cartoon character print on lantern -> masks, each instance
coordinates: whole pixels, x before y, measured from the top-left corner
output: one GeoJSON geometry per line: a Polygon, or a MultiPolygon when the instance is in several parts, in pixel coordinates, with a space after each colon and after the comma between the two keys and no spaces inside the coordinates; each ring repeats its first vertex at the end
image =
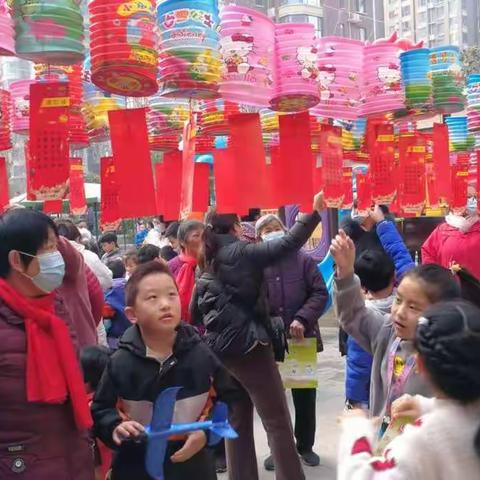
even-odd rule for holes
{"type": "Polygon", "coordinates": [[[317,66],[317,49],[313,47],[299,47],[297,50],[297,60],[301,67],[300,74],[303,79],[308,80],[313,80],[318,81],[320,72],[317,66]]]}
{"type": "Polygon", "coordinates": [[[220,50],[224,60],[223,75],[234,73],[245,75],[254,68],[249,63],[249,55],[253,50],[253,36],[246,34],[238,33],[233,35],[222,38],[220,50]]]}
{"type": "Polygon", "coordinates": [[[318,76],[319,84],[320,100],[323,102],[327,101],[334,96],[332,92],[331,93],[330,87],[336,77],[336,68],[332,65],[324,65],[319,67],[319,72],[318,76]]]}
{"type": "Polygon", "coordinates": [[[376,93],[380,93],[397,92],[401,89],[401,77],[400,73],[399,66],[395,64],[390,64],[387,66],[379,66],[377,70],[378,78],[383,82],[384,90],[376,93]]]}

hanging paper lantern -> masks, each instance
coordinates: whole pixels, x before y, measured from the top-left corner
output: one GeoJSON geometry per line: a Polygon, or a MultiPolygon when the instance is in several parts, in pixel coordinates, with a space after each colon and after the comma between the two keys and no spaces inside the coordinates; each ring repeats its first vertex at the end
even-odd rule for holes
{"type": "Polygon", "coordinates": [[[430,50],[430,58],[433,92],[433,99],[434,107],[438,112],[449,114],[462,111],[465,105],[464,86],[465,86],[459,47],[453,46],[444,46],[434,48],[430,50]]]}
{"type": "Polygon", "coordinates": [[[475,140],[473,136],[468,134],[468,121],[466,116],[461,116],[457,117],[449,117],[445,119],[445,123],[447,124],[449,133],[450,147],[450,152],[462,152],[472,149],[475,143],[475,140]]]}
{"type": "Polygon", "coordinates": [[[163,96],[206,98],[216,97],[218,93],[218,83],[220,79],[220,56],[218,46],[218,6],[216,0],[167,0],[159,4],[157,15],[158,23],[161,35],[159,53],[159,75],[160,91],[163,96]]]}
{"type": "Polygon", "coordinates": [[[24,60],[14,57],[3,57],[0,63],[0,77],[2,80],[3,87],[8,89],[11,83],[20,80],[31,80],[33,77],[33,70],[31,61],[24,60]]]}
{"type": "Polygon", "coordinates": [[[202,136],[197,136],[195,139],[195,150],[196,154],[205,154],[214,151],[215,147],[215,137],[206,136],[200,135],[202,136]]]}
{"type": "Polygon", "coordinates": [[[85,120],[83,116],[81,108],[83,103],[82,70],[82,65],[55,66],[51,66],[43,64],[35,64],[35,70],[37,81],[50,82],[67,82],[70,102],[69,115],[69,144],[74,149],[80,149],[88,147],[89,143],[85,120]]]}
{"type": "Polygon", "coordinates": [[[10,89],[12,96],[13,112],[12,127],[12,131],[17,134],[28,134],[29,128],[30,98],[30,85],[35,82],[32,80],[20,80],[11,84],[10,89]]]}
{"type": "Polygon", "coordinates": [[[338,37],[325,37],[319,39],[317,43],[318,53],[318,85],[320,97],[320,102],[310,112],[315,115],[330,118],[353,120],[359,116],[361,103],[361,86],[363,71],[363,62],[364,44],[359,41],[338,37]]]}
{"type": "Polygon", "coordinates": [[[90,51],[92,68],[91,73],[92,82],[101,89],[114,94],[136,97],[153,95],[158,89],[157,81],[158,43],[158,38],[155,26],[155,18],[156,0],[144,0],[140,2],[121,0],[94,0],[89,3],[90,21],[90,51]]]}
{"type": "Polygon", "coordinates": [[[476,134],[480,134],[480,74],[473,74],[468,77],[467,82],[467,112],[469,131],[476,134]]]}
{"type": "Polygon", "coordinates": [[[200,111],[198,124],[202,135],[215,136],[219,136],[228,135],[230,130],[229,123],[229,115],[241,113],[239,105],[235,103],[218,99],[216,100],[207,100],[201,103],[200,107],[200,111]]]}
{"type": "Polygon", "coordinates": [[[399,56],[400,48],[394,44],[390,43],[366,45],[364,51],[363,82],[364,97],[365,101],[360,110],[362,116],[370,116],[385,113],[393,112],[404,109],[405,98],[403,89],[401,84],[400,63],[399,56]]]}
{"type": "Polygon", "coordinates": [[[159,135],[154,131],[149,132],[149,133],[149,141],[150,149],[156,151],[160,151],[167,152],[177,150],[181,139],[181,134],[169,135],[159,135]]]}
{"type": "Polygon", "coordinates": [[[80,62],[84,59],[84,33],[83,16],[80,9],[80,2],[76,0],[13,0],[13,16],[16,34],[15,47],[18,57],[40,63],[46,63],[68,65],[80,62]]]}
{"type": "Polygon", "coordinates": [[[182,134],[185,123],[189,119],[190,109],[189,101],[185,99],[164,98],[159,95],[155,95],[149,99],[149,103],[148,122],[159,134],[163,133],[170,134],[173,132],[182,134]]]}
{"type": "Polygon", "coordinates": [[[432,111],[433,104],[432,101],[432,82],[430,72],[430,50],[425,48],[406,51],[400,54],[400,58],[402,82],[405,92],[405,106],[409,115],[420,115],[432,111]]]}
{"type": "Polygon", "coordinates": [[[14,25],[6,0],[0,0],[0,56],[15,56],[14,25]]]}
{"type": "Polygon", "coordinates": [[[0,151],[8,150],[12,147],[11,140],[11,126],[10,119],[12,106],[11,93],[5,90],[0,90],[0,151]]]}
{"type": "Polygon", "coordinates": [[[275,25],[275,53],[276,57],[275,74],[275,93],[270,102],[272,110],[287,112],[296,112],[303,111],[315,106],[320,101],[318,85],[319,76],[317,48],[315,44],[315,34],[314,25],[309,23],[283,23],[275,25]]]}
{"type": "Polygon", "coordinates": [[[233,5],[223,7],[220,17],[220,51],[222,55],[222,79],[220,83],[220,92],[223,98],[229,101],[262,107],[268,107],[270,100],[274,95],[274,77],[275,25],[267,16],[252,9],[233,5]]]}

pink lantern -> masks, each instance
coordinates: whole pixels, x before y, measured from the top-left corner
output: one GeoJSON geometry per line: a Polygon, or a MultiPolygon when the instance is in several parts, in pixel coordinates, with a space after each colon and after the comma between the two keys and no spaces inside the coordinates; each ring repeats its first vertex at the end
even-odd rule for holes
{"type": "Polygon", "coordinates": [[[399,55],[402,51],[400,47],[393,43],[382,43],[365,46],[364,53],[363,81],[364,103],[361,108],[361,116],[369,116],[389,112],[395,112],[395,111],[404,109],[405,99],[404,91],[401,84],[401,75],[399,55]]]}
{"type": "Polygon", "coordinates": [[[319,70],[317,64],[317,49],[315,45],[315,36],[314,25],[309,23],[283,23],[275,25],[276,60],[275,77],[275,93],[270,102],[272,110],[287,112],[296,112],[306,110],[316,105],[319,101],[319,91],[318,87],[319,77],[319,70]]]}
{"type": "Polygon", "coordinates": [[[11,56],[15,55],[14,27],[14,24],[10,14],[10,12],[5,0],[0,0],[0,56],[11,56]]]}
{"type": "Polygon", "coordinates": [[[360,113],[362,98],[361,89],[362,85],[364,42],[338,37],[325,37],[318,40],[317,46],[318,50],[318,85],[320,96],[320,103],[310,110],[313,115],[344,120],[355,120],[360,113]]]}
{"type": "Polygon", "coordinates": [[[13,107],[12,132],[19,134],[28,134],[29,128],[30,98],[30,85],[35,82],[32,80],[19,80],[11,84],[10,89],[12,95],[13,107]]]}
{"type": "Polygon", "coordinates": [[[274,95],[273,72],[274,64],[275,25],[267,16],[252,9],[233,5],[225,6],[220,15],[220,50],[222,57],[222,78],[220,84],[220,94],[225,100],[263,107],[269,106],[269,101],[274,95]]]}

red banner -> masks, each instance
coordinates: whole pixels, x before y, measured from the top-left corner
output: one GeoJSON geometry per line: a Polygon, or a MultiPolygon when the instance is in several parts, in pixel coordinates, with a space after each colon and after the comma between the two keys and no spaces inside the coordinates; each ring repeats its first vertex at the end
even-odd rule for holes
{"type": "Polygon", "coordinates": [[[434,124],[433,131],[433,146],[434,184],[436,188],[436,192],[433,195],[434,198],[438,197],[447,200],[451,199],[452,189],[451,180],[452,180],[449,156],[449,137],[447,124],[434,124]]]}
{"type": "Polygon", "coordinates": [[[371,209],[373,201],[372,196],[371,182],[369,174],[356,171],[355,175],[356,179],[357,199],[357,209],[359,213],[366,216],[368,211],[371,209]]]}
{"type": "Polygon", "coordinates": [[[353,205],[353,173],[351,167],[343,167],[343,191],[344,197],[342,205],[342,209],[351,209],[353,205]]]}
{"type": "Polygon", "coordinates": [[[193,188],[192,211],[198,213],[203,213],[207,212],[209,204],[210,188],[210,165],[206,163],[194,163],[194,181],[193,188]]]}
{"type": "Polygon", "coordinates": [[[401,136],[399,149],[400,153],[400,166],[402,190],[400,197],[400,205],[404,213],[412,215],[420,215],[425,207],[426,195],[426,169],[425,165],[426,149],[425,140],[418,135],[410,135],[406,136],[401,136]]]}
{"type": "Polygon", "coordinates": [[[30,128],[28,173],[29,177],[29,197],[36,200],[53,201],[57,202],[65,197],[68,189],[69,168],[68,115],[70,103],[68,85],[64,83],[41,83],[30,85],[30,128]]]}
{"type": "Polygon", "coordinates": [[[229,150],[233,160],[230,164],[241,192],[236,201],[239,211],[248,212],[249,208],[262,207],[265,202],[266,180],[266,160],[259,114],[255,113],[232,114],[228,119],[230,128],[230,137],[229,150]]]}
{"type": "Polygon", "coordinates": [[[87,210],[87,206],[85,193],[84,172],[83,163],[81,158],[70,158],[70,191],[69,195],[70,205],[70,210],[73,215],[81,215],[85,214],[87,210]]]}
{"type": "Polygon", "coordinates": [[[104,157],[100,159],[101,181],[101,227],[102,231],[118,230],[117,229],[121,221],[120,213],[118,207],[118,187],[116,179],[116,171],[114,159],[113,157],[104,157]]]}
{"type": "Polygon", "coordinates": [[[8,177],[6,165],[6,160],[4,157],[0,157],[0,213],[4,211],[9,205],[9,190],[8,177]]]}
{"type": "Polygon", "coordinates": [[[370,152],[370,176],[372,183],[372,196],[374,203],[390,205],[395,197],[397,186],[395,180],[395,138],[392,124],[379,124],[376,129],[375,147],[370,152]]]}
{"type": "Polygon", "coordinates": [[[149,146],[146,120],[144,108],[108,111],[110,125],[112,149],[115,161],[118,189],[119,211],[122,218],[132,218],[156,215],[156,203],[151,158],[149,146]]]}
{"type": "Polygon", "coordinates": [[[322,125],[322,129],[320,135],[320,150],[322,161],[322,170],[324,185],[324,195],[326,204],[330,208],[340,208],[344,200],[343,175],[343,158],[342,135],[342,131],[340,127],[335,127],[328,125],[322,125]]]}
{"type": "Polygon", "coordinates": [[[312,175],[315,166],[311,147],[310,116],[307,112],[297,113],[279,116],[280,138],[279,163],[274,165],[275,187],[278,191],[279,206],[291,204],[300,204],[302,210],[310,211],[312,207],[313,188],[312,175]]]}
{"type": "Polygon", "coordinates": [[[450,203],[450,208],[457,214],[463,214],[467,206],[468,188],[469,167],[470,155],[469,153],[459,153],[455,155],[456,157],[456,161],[452,168],[452,199],[450,203]]]}
{"type": "Polygon", "coordinates": [[[160,184],[157,177],[157,189],[159,189],[163,198],[161,202],[163,208],[161,212],[165,221],[177,221],[180,217],[180,208],[182,181],[182,152],[176,151],[164,153],[163,166],[163,176],[160,184]]]}
{"type": "Polygon", "coordinates": [[[188,218],[192,211],[194,185],[195,153],[195,146],[196,130],[195,119],[193,115],[190,115],[190,119],[184,128],[183,135],[182,169],[182,183],[181,190],[180,213],[180,218],[184,219],[188,218]]]}

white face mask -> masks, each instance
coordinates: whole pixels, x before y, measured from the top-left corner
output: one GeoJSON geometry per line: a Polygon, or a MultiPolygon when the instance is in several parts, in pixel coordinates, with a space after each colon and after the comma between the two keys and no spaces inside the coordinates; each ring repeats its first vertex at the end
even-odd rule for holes
{"type": "Polygon", "coordinates": [[[37,258],[39,263],[39,273],[32,277],[25,274],[28,278],[30,278],[36,287],[46,293],[50,293],[61,286],[65,273],[65,264],[62,255],[58,251],[47,253],[35,256],[24,252],[19,252],[28,256],[37,258]]]}
{"type": "Polygon", "coordinates": [[[285,232],[283,231],[275,231],[264,235],[261,237],[264,242],[267,242],[280,239],[284,237],[285,236],[285,232]]]}
{"type": "Polygon", "coordinates": [[[467,214],[470,215],[474,215],[476,214],[478,210],[476,209],[478,208],[477,203],[477,198],[475,197],[469,197],[467,203],[467,214]]]}

